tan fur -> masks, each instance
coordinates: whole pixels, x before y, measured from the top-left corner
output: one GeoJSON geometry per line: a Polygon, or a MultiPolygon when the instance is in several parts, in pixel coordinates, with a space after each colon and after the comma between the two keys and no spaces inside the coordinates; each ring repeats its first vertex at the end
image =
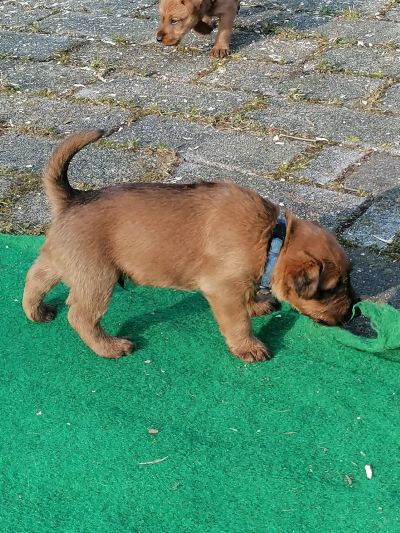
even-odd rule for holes
{"type": "MultiPolygon", "coordinates": [[[[52,206],[53,220],[39,257],[28,272],[23,299],[23,308],[28,318],[34,321],[47,321],[54,318],[54,310],[42,300],[53,286],[62,281],[70,287],[68,320],[85,343],[101,357],[116,358],[132,351],[133,345],[129,340],[108,336],[100,326],[100,321],[108,306],[115,283],[124,274],[138,284],[201,291],[208,301],[231,352],[245,361],[262,361],[269,357],[267,347],[252,335],[250,317],[271,312],[274,308],[268,300],[256,297],[257,284],[264,269],[268,245],[278,214],[278,208],[254,192],[229,183],[200,183],[188,185],[148,184],[125,184],[94,191],[77,191],[70,186],[67,177],[67,167],[72,157],[79,149],[101,137],[103,132],[99,130],[69,136],[55,150],[44,172],[44,185],[52,206]]],[[[313,318],[329,323],[340,323],[348,316],[352,300],[346,255],[330,233],[316,225],[299,219],[287,212],[288,231],[286,240],[273,274],[273,292],[313,318]]]]}
{"type": "Polygon", "coordinates": [[[240,4],[240,0],[160,0],[159,11],[160,20],[157,30],[157,40],[168,46],[173,46],[179,44],[180,40],[192,29],[202,34],[208,34],[214,29],[213,20],[213,16],[219,19],[218,31],[215,43],[211,51],[211,55],[215,57],[223,57],[230,54],[230,39],[236,14],[239,9],[240,4]]]}

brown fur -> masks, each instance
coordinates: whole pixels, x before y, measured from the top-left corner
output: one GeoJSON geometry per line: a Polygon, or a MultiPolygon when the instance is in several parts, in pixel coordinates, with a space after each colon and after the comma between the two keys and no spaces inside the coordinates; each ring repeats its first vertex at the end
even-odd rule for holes
{"type": "Polygon", "coordinates": [[[214,28],[212,17],[219,17],[219,22],[218,31],[215,43],[211,51],[211,55],[215,57],[223,57],[230,54],[230,39],[233,28],[234,20],[240,4],[240,0],[160,0],[159,11],[160,18],[159,25],[157,29],[157,40],[165,45],[170,46],[177,45],[186,33],[187,34],[192,29],[202,34],[209,34],[214,28]]]}
{"type": "MultiPolygon", "coordinates": [[[[39,257],[28,272],[23,299],[23,308],[28,318],[34,321],[47,321],[54,318],[54,310],[42,300],[53,286],[62,281],[70,287],[68,321],[85,343],[101,357],[116,358],[133,350],[130,340],[108,336],[100,326],[100,321],[108,306],[114,286],[123,274],[139,284],[201,291],[208,301],[231,352],[244,361],[262,361],[269,357],[267,347],[252,335],[250,317],[271,312],[273,308],[270,302],[256,297],[257,284],[264,269],[268,243],[278,216],[278,208],[254,192],[229,183],[200,183],[188,185],[150,184],[125,184],[89,192],[74,190],[67,180],[68,165],[74,154],[84,146],[100,138],[104,133],[100,130],[86,132],[68,137],[56,148],[44,172],[44,186],[51,203],[53,220],[39,257]]],[[[330,233],[316,225],[299,219],[287,212],[287,237],[273,273],[272,289],[278,298],[285,299],[300,311],[317,320],[332,324],[341,323],[348,315],[353,301],[348,276],[348,262],[342,249],[330,233]]]]}

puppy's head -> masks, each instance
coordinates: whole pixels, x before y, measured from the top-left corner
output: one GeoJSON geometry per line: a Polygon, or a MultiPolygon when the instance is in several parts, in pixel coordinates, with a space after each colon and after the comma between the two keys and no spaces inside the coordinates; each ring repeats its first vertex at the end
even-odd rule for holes
{"type": "Polygon", "coordinates": [[[271,283],[272,291],[278,299],[287,301],[300,312],[319,322],[329,325],[337,325],[342,324],[350,319],[353,304],[357,301],[350,282],[350,264],[343,249],[332,233],[316,224],[298,219],[291,214],[287,214],[287,236],[272,276],[271,283]]]}
{"type": "Polygon", "coordinates": [[[177,45],[185,34],[195,27],[201,19],[200,8],[201,4],[201,0],[160,0],[159,12],[160,18],[156,36],[157,41],[169,46],[177,45]]]}

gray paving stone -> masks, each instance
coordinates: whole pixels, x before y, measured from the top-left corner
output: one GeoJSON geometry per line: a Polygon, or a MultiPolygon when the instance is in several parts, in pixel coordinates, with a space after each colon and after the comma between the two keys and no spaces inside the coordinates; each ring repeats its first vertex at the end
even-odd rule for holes
{"type": "Polygon", "coordinates": [[[29,97],[17,94],[10,96],[0,96],[0,122],[18,127],[25,127],[45,129],[51,129],[56,133],[64,134],[82,130],[96,128],[109,129],[121,125],[129,120],[129,112],[96,105],[72,103],[67,100],[37,97],[29,97]]]}
{"type": "Polygon", "coordinates": [[[316,13],[305,12],[295,13],[288,11],[281,11],[278,15],[272,18],[271,23],[274,31],[285,30],[293,30],[297,32],[302,32],[309,34],[318,33],[318,28],[331,21],[331,16],[327,16],[316,13]]]}
{"type": "Polygon", "coordinates": [[[168,118],[159,116],[148,116],[114,134],[112,137],[113,141],[124,143],[136,143],[141,147],[157,147],[161,146],[171,148],[181,154],[183,154],[190,150],[196,149],[199,145],[209,140],[216,140],[218,136],[218,131],[214,128],[208,125],[198,125],[181,120],[168,118]]]}
{"type": "Polygon", "coordinates": [[[398,4],[397,7],[386,12],[386,18],[389,20],[396,22],[400,22],[400,7],[398,4]]]}
{"type": "Polygon", "coordinates": [[[42,61],[46,61],[53,58],[58,54],[70,50],[79,45],[80,41],[67,37],[40,34],[36,33],[13,32],[9,31],[0,31],[0,53],[13,58],[27,58],[42,61]]]}
{"type": "Polygon", "coordinates": [[[241,3],[241,7],[235,22],[235,26],[242,28],[263,28],[268,25],[268,21],[275,15],[279,14],[279,10],[273,9],[274,5],[263,4],[262,2],[246,3],[241,3]]]}
{"type": "Polygon", "coordinates": [[[229,133],[221,132],[216,143],[215,139],[201,143],[197,149],[188,150],[184,156],[187,161],[196,163],[205,164],[218,167],[222,169],[231,170],[251,175],[260,175],[274,171],[279,165],[287,163],[296,155],[302,152],[306,148],[306,143],[300,142],[286,142],[282,145],[278,145],[269,137],[258,137],[254,135],[241,133],[229,133]]]}
{"type": "Polygon", "coordinates": [[[0,5],[0,26],[7,28],[13,28],[15,29],[24,27],[33,23],[47,16],[53,12],[49,9],[45,9],[41,7],[27,6],[26,5],[22,11],[21,6],[15,4],[6,4],[0,5]]]}
{"type": "MultiPolygon", "coordinates": [[[[163,163],[159,157],[151,156],[137,152],[117,150],[110,148],[96,147],[86,147],[74,157],[69,169],[69,177],[72,185],[79,188],[85,185],[100,187],[120,182],[139,181],[146,178],[149,172],[155,180],[156,176],[162,177],[163,163]]],[[[15,170],[40,172],[48,158],[52,150],[58,143],[52,139],[11,134],[2,135],[2,141],[0,145],[0,166],[10,170],[15,170]]]]}
{"type": "Polygon", "coordinates": [[[118,74],[107,79],[105,83],[96,84],[78,92],[76,96],[94,100],[105,98],[118,102],[128,102],[141,107],[151,107],[156,106],[169,111],[187,113],[194,110],[206,115],[214,115],[227,112],[242,106],[247,102],[251,100],[251,96],[239,91],[231,92],[206,88],[193,85],[175,85],[172,91],[170,83],[148,78],[118,74]]]}
{"type": "Polygon", "coordinates": [[[285,40],[268,37],[266,38],[262,38],[244,47],[240,51],[241,56],[251,59],[268,59],[275,62],[283,64],[300,62],[304,60],[318,48],[318,43],[307,40],[297,40],[293,41],[289,40],[285,40]]]}
{"type": "Polygon", "coordinates": [[[8,194],[11,189],[17,182],[16,178],[15,178],[11,176],[7,176],[1,175],[0,178],[0,200],[8,195],[8,194]]]}
{"type": "Polygon", "coordinates": [[[240,172],[204,165],[189,163],[184,163],[175,169],[172,180],[176,182],[188,183],[200,180],[215,181],[230,180],[242,186],[252,189],[273,202],[292,211],[298,216],[319,222],[332,230],[336,230],[343,222],[347,220],[362,203],[363,199],[352,195],[333,192],[311,186],[306,186],[290,182],[280,181],[254,176],[247,176],[240,172]]]}
{"type": "Polygon", "coordinates": [[[121,38],[129,41],[135,43],[153,42],[155,31],[154,22],[144,19],[136,19],[124,17],[87,13],[70,12],[67,17],[65,13],[58,15],[53,15],[44,20],[39,24],[42,31],[64,35],[78,36],[86,38],[91,37],[107,40],[115,41],[121,38]]]}
{"type": "Polygon", "coordinates": [[[51,219],[49,202],[43,191],[32,191],[20,198],[12,208],[10,218],[14,228],[16,227],[20,229],[40,227],[49,223],[51,219]]]}
{"type": "Polygon", "coordinates": [[[95,42],[87,45],[71,55],[71,59],[78,64],[89,67],[97,64],[100,69],[114,68],[115,69],[129,69],[134,71],[138,74],[174,80],[189,81],[199,72],[211,66],[212,62],[211,58],[205,54],[197,55],[180,52],[177,48],[158,47],[153,49],[142,47],[136,45],[114,46],[104,43],[95,42]]]}
{"type": "Polygon", "coordinates": [[[382,108],[396,113],[400,113],[400,84],[397,84],[389,89],[382,100],[382,108]]]}
{"type": "Polygon", "coordinates": [[[373,203],[362,216],[357,219],[343,234],[344,238],[354,244],[364,246],[372,246],[381,249],[385,249],[389,243],[393,241],[400,228],[400,205],[394,202],[390,202],[386,200],[380,200],[373,203]]]}
{"type": "Polygon", "coordinates": [[[400,50],[391,50],[374,47],[351,47],[347,46],[345,47],[331,48],[315,59],[304,64],[304,71],[311,71],[317,69],[321,62],[336,69],[347,70],[357,73],[369,75],[380,73],[389,76],[400,76],[400,50]]]}
{"type": "Polygon", "coordinates": [[[356,293],[365,298],[382,303],[388,303],[399,309],[400,307],[400,276],[399,261],[394,259],[390,259],[362,248],[348,248],[347,251],[353,265],[353,271],[351,277],[356,293]]]}
{"type": "Polygon", "coordinates": [[[85,69],[70,66],[66,66],[52,62],[40,63],[26,62],[22,62],[14,60],[0,60],[0,86],[10,86],[22,91],[27,91],[50,90],[59,93],[65,92],[71,90],[76,90],[80,87],[84,86],[97,80],[95,73],[85,69]]]}
{"type": "Polygon", "coordinates": [[[325,185],[340,178],[350,166],[357,164],[365,155],[366,152],[334,146],[329,146],[321,150],[309,163],[306,168],[293,173],[293,176],[307,178],[318,184],[325,185]]]}
{"type": "Polygon", "coordinates": [[[251,112],[246,115],[266,127],[282,129],[294,133],[306,133],[313,136],[326,138],[347,143],[355,143],[370,147],[391,146],[394,152],[400,152],[400,117],[393,117],[329,106],[314,104],[287,102],[280,100],[272,100],[265,110],[251,112]]]}
{"type": "Polygon", "coordinates": [[[278,65],[274,63],[262,63],[254,61],[233,61],[223,65],[208,75],[201,78],[201,83],[207,84],[213,86],[220,86],[229,90],[236,89],[256,92],[268,96],[275,96],[279,94],[279,81],[282,76],[289,76],[289,67],[278,65]]]}
{"type": "Polygon", "coordinates": [[[366,45],[373,44],[380,44],[391,43],[400,44],[400,28],[398,24],[382,20],[348,20],[341,18],[336,18],[324,25],[319,27],[315,31],[319,34],[325,36],[330,39],[340,39],[352,42],[362,42],[366,45]]]}
{"type": "Polygon", "coordinates": [[[275,0],[274,4],[293,11],[309,11],[314,13],[339,12],[350,8],[358,12],[375,14],[381,8],[386,5],[385,0],[304,0],[275,0]]]}
{"type": "Polygon", "coordinates": [[[349,177],[344,180],[344,187],[361,192],[367,192],[374,196],[381,195],[397,200],[400,204],[400,157],[380,152],[375,152],[359,166],[356,167],[349,177]]]}
{"type": "Polygon", "coordinates": [[[301,99],[325,101],[331,103],[341,104],[349,106],[353,106],[357,104],[361,98],[365,97],[372,91],[376,89],[381,85],[382,81],[360,77],[339,75],[337,74],[324,74],[297,75],[293,75],[280,80],[278,84],[278,94],[290,96],[296,99],[301,99]]]}

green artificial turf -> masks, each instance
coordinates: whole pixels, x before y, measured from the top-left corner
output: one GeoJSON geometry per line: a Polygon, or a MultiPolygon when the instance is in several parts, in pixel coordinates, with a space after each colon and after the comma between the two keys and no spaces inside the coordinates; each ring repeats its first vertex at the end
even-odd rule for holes
{"type": "Polygon", "coordinates": [[[49,324],[28,323],[20,307],[25,274],[38,252],[41,238],[3,235],[0,239],[1,318],[0,399],[0,528],[1,532],[258,532],[307,532],[400,531],[400,351],[396,349],[375,354],[349,347],[348,333],[319,326],[284,305],[280,312],[253,320],[256,334],[268,344],[275,357],[270,362],[245,365],[228,353],[206,302],[199,294],[139,287],[117,288],[103,324],[110,333],[130,336],[139,346],[134,354],[113,362],[93,355],[70,327],[66,318],[66,287],[58,286],[46,299],[58,307],[58,317],[49,324]],[[372,466],[373,478],[368,480],[364,470],[366,463],[372,466]]]}

